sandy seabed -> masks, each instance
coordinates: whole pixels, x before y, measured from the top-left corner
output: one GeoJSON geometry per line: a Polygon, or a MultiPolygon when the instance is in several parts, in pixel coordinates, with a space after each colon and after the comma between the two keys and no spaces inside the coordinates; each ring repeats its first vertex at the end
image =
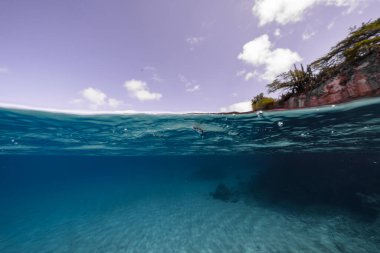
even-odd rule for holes
{"type": "Polygon", "coordinates": [[[90,189],[80,192],[76,189],[70,192],[57,193],[32,200],[33,206],[26,210],[18,210],[8,212],[8,223],[3,219],[6,229],[0,229],[0,251],[4,253],[18,252],[160,252],[164,253],[177,252],[328,252],[380,252],[380,221],[366,222],[356,218],[342,210],[325,207],[310,206],[306,208],[295,208],[264,205],[254,200],[244,200],[234,203],[213,199],[208,193],[215,188],[215,182],[181,182],[150,185],[143,190],[137,184],[128,189],[115,187],[112,191],[99,190],[94,192],[90,189]]]}

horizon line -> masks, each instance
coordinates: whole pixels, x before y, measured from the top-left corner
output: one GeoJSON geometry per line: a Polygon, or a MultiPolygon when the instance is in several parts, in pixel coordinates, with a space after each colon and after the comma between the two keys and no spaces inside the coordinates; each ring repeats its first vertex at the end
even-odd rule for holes
{"type": "Polygon", "coordinates": [[[0,108],[9,109],[27,110],[36,111],[55,113],[71,114],[78,115],[102,115],[106,114],[113,115],[136,114],[150,114],[154,115],[163,114],[215,114],[220,112],[191,111],[183,111],[179,112],[167,111],[147,111],[125,110],[97,110],[65,109],[53,108],[33,106],[23,105],[22,104],[4,103],[0,102],[0,108]]]}

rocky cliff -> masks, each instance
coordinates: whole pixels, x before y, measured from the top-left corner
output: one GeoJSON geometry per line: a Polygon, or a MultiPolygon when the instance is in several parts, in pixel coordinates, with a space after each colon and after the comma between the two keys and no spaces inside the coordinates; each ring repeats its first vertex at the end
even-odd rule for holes
{"type": "Polygon", "coordinates": [[[334,104],[346,102],[363,97],[380,96],[380,50],[377,50],[363,59],[357,62],[347,69],[342,70],[340,74],[323,83],[318,87],[309,92],[290,97],[287,101],[284,102],[284,108],[291,109],[317,106],[329,104],[334,104]]]}

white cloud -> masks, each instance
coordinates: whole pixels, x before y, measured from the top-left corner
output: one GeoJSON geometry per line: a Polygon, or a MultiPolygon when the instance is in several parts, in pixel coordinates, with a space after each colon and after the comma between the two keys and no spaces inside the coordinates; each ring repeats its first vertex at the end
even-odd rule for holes
{"type": "Polygon", "coordinates": [[[187,39],[186,37],[186,42],[191,45],[198,45],[202,42],[204,41],[204,37],[188,37],[187,39]]]}
{"type": "Polygon", "coordinates": [[[142,81],[131,79],[133,80],[126,81],[124,85],[130,96],[137,99],[141,101],[155,100],[159,100],[162,98],[162,94],[149,91],[149,87],[148,87],[147,83],[146,83],[142,81]]]}
{"type": "Polygon", "coordinates": [[[328,5],[334,5],[340,7],[346,7],[346,10],[342,13],[344,14],[348,14],[350,13],[360,6],[362,6],[365,4],[366,0],[326,0],[328,5]]]}
{"type": "Polygon", "coordinates": [[[249,72],[245,71],[247,70],[240,70],[242,71],[238,71],[236,74],[237,78],[238,77],[244,76],[244,80],[247,81],[257,76],[258,74],[258,72],[257,71],[249,72]]]}
{"type": "Polygon", "coordinates": [[[5,74],[9,73],[9,69],[5,67],[0,67],[0,74],[5,74]]]}
{"type": "Polygon", "coordinates": [[[254,71],[252,72],[250,72],[246,73],[244,77],[245,81],[249,81],[250,80],[258,75],[258,72],[254,71]]]}
{"type": "Polygon", "coordinates": [[[283,25],[296,22],[301,20],[305,14],[306,11],[317,5],[321,5],[342,7],[346,8],[346,13],[350,13],[357,7],[365,0],[256,0],[252,9],[254,15],[258,17],[260,26],[267,24],[267,23],[276,22],[283,25]]]}
{"type": "Polygon", "coordinates": [[[195,48],[196,47],[200,45],[205,39],[204,37],[189,37],[185,39],[186,43],[190,46],[190,49],[192,52],[195,48]]]}
{"type": "Polygon", "coordinates": [[[315,36],[316,33],[313,31],[305,31],[302,35],[302,39],[304,40],[308,40],[314,36],[315,36]]]}
{"type": "Polygon", "coordinates": [[[157,70],[156,67],[152,66],[145,66],[140,70],[143,71],[153,71],[153,72],[157,70]]]}
{"type": "Polygon", "coordinates": [[[101,91],[97,89],[89,87],[81,91],[81,94],[83,98],[91,103],[96,106],[106,105],[106,101],[107,95],[101,91]]]}
{"type": "Polygon", "coordinates": [[[108,101],[108,105],[112,108],[118,108],[122,103],[122,101],[112,98],[109,98],[108,101]]]}
{"type": "Polygon", "coordinates": [[[252,111],[251,102],[252,101],[243,101],[245,102],[241,102],[233,104],[229,106],[220,108],[220,111],[223,112],[245,112],[252,111]]]}
{"type": "Polygon", "coordinates": [[[237,72],[236,73],[237,78],[238,77],[242,76],[246,74],[246,70],[242,70],[237,72]]]}
{"type": "Polygon", "coordinates": [[[161,82],[165,81],[161,76],[155,73],[154,73],[152,77],[152,79],[153,81],[161,83],[161,82]]]}
{"type": "Polygon", "coordinates": [[[331,30],[332,28],[335,24],[335,22],[333,21],[331,22],[327,25],[327,30],[331,30]]]}
{"type": "Polygon", "coordinates": [[[201,87],[198,83],[197,85],[197,81],[193,80],[191,81],[189,80],[184,76],[180,74],[179,73],[178,77],[181,83],[185,84],[186,91],[189,92],[194,92],[200,90],[200,86],[201,87]]]}
{"type": "Polygon", "coordinates": [[[80,98],[76,98],[71,100],[68,102],[71,104],[83,104],[84,102],[84,100],[80,98]]]}
{"type": "Polygon", "coordinates": [[[243,47],[243,52],[238,55],[238,59],[257,67],[264,65],[265,71],[260,77],[267,81],[272,81],[278,75],[289,70],[293,64],[302,60],[298,53],[290,50],[291,49],[277,48],[273,49],[273,45],[269,40],[269,36],[265,34],[247,43],[243,47]]]}
{"type": "Polygon", "coordinates": [[[181,82],[184,83],[188,82],[186,78],[184,78],[186,77],[181,74],[179,74],[178,77],[181,82]]]}
{"type": "Polygon", "coordinates": [[[254,74],[251,72],[250,72],[246,74],[244,78],[246,82],[247,81],[248,81],[254,77],[254,74]]]}
{"type": "Polygon", "coordinates": [[[152,79],[155,83],[156,82],[160,83],[165,81],[158,73],[158,69],[156,67],[147,65],[142,68],[141,67],[141,71],[149,75],[151,75],[151,81],[152,79]]]}
{"type": "Polygon", "coordinates": [[[278,27],[274,32],[275,33],[273,33],[275,37],[280,37],[281,35],[281,31],[278,27]]]}
{"type": "Polygon", "coordinates": [[[91,108],[93,109],[97,109],[99,107],[107,107],[115,108],[119,107],[122,103],[122,101],[112,98],[108,98],[106,94],[100,90],[90,87],[88,87],[80,92],[80,93],[82,97],[81,99],[75,99],[70,102],[70,103],[75,104],[81,104],[85,102],[89,103],[91,108]]]}
{"type": "Polygon", "coordinates": [[[200,89],[200,85],[193,85],[195,86],[191,86],[187,88],[186,89],[187,92],[194,92],[199,90],[200,89]]]}

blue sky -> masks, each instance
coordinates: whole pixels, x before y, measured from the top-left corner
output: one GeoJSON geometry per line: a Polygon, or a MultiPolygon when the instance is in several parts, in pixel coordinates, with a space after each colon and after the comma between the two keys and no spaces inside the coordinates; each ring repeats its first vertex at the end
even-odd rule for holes
{"type": "Polygon", "coordinates": [[[378,17],[380,6],[379,0],[225,0],[201,0],[187,1],[151,0],[133,1],[111,0],[75,0],[60,1],[36,0],[32,1],[6,0],[0,2],[0,103],[71,110],[118,111],[128,110],[139,111],[209,111],[214,112],[235,110],[244,111],[249,109],[249,100],[258,93],[266,91],[265,86],[278,74],[289,69],[294,64],[307,64],[326,53],[337,42],[347,36],[349,28],[378,17]]]}

